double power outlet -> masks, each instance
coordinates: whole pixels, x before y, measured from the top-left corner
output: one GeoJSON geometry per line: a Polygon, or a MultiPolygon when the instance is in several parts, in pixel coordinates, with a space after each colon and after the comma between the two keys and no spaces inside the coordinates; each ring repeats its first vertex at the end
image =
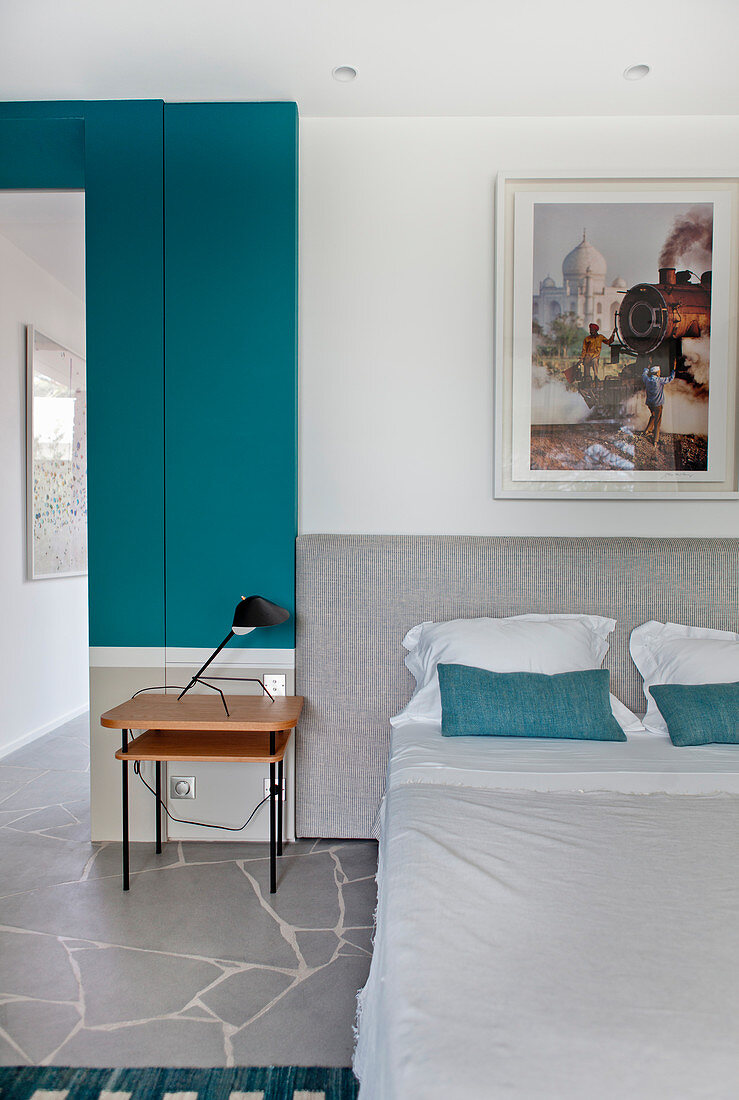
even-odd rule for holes
{"type": "Polygon", "coordinates": [[[271,696],[276,697],[286,695],[286,678],[285,674],[268,674],[263,677],[264,686],[271,696]]]}

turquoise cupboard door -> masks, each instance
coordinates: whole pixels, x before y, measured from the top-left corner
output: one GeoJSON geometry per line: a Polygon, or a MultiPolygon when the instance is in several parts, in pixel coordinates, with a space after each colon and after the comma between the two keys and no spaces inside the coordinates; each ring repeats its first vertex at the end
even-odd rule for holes
{"type": "Polygon", "coordinates": [[[290,621],[231,642],[259,648],[293,648],[296,509],[297,162],[298,115],[295,103],[208,103],[204,104],[165,104],[165,263],[166,613],[168,646],[214,649],[230,628],[235,605],[241,595],[260,594],[291,610],[290,621]]]}
{"type": "Polygon", "coordinates": [[[160,101],[108,102],[37,102],[0,104],[0,188],[21,190],[84,189],[86,202],[86,278],[88,425],[88,492],[90,640],[91,646],[164,646],[164,511],[163,374],[164,370],[163,269],[163,105],[160,101]]]}

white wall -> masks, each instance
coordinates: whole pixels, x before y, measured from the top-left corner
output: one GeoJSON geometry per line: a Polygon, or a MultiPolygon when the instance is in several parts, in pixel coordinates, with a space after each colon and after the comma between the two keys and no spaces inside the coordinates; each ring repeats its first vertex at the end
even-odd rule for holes
{"type": "Polygon", "coordinates": [[[87,642],[87,577],[63,578],[29,582],[26,578],[25,521],[25,326],[31,323],[60,343],[84,354],[84,304],[4,237],[0,236],[0,471],[0,756],[84,708],[88,697],[87,642]]]}
{"type": "Polygon", "coordinates": [[[493,201],[496,172],[625,170],[688,174],[697,170],[739,175],[739,117],[681,118],[382,118],[301,120],[300,530],[310,532],[708,536],[739,536],[739,505],[735,502],[494,501],[493,497],[493,201]]]}

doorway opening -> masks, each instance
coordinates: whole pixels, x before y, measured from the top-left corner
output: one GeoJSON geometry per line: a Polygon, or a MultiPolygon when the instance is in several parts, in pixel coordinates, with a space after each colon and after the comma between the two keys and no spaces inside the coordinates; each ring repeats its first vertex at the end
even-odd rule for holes
{"type": "MultiPolygon", "coordinates": [[[[35,768],[56,758],[55,733],[72,724],[78,745],[89,707],[88,646],[85,331],[85,199],[83,191],[0,191],[0,462],[4,473],[0,481],[0,597],[4,610],[0,641],[0,756],[4,762],[35,768]],[[31,763],[35,745],[40,758],[31,763]]],[[[89,735],[86,765],[79,747],[74,750],[76,765],[89,769],[89,735]]]]}

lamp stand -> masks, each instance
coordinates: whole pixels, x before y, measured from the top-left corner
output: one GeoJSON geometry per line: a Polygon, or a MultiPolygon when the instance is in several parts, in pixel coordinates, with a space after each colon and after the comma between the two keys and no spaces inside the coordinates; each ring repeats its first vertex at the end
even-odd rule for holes
{"type": "Polygon", "coordinates": [[[185,694],[191,689],[200,678],[205,670],[226,645],[235,634],[231,629],[228,634],[199,670],[192,678],[190,682],[182,691],[178,697],[178,701],[182,699],[185,694]]]}
{"type": "MultiPolygon", "coordinates": [[[[205,686],[211,687],[220,693],[227,716],[230,716],[225,697],[219,689],[210,684],[202,677],[203,673],[234,635],[234,631],[232,629],[199,670],[191,679],[188,685],[183,689],[178,697],[179,702],[196,683],[201,683],[205,686]]],[[[260,684],[264,693],[274,702],[274,698],[268,690],[261,679],[255,678],[218,676],[209,676],[207,680],[229,680],[243,682],[255,682],[260,684]]]]}

